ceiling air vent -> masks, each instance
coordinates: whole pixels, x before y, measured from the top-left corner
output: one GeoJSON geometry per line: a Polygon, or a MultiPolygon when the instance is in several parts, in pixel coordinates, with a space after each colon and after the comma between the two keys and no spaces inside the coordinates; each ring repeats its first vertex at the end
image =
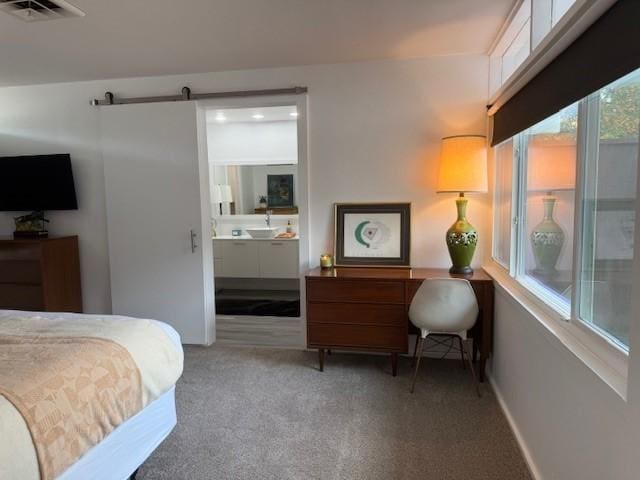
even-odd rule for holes
{"type": "Polygon", "coordinates": [[[10,14],[26,22],[42,21],[73,17],[83,17],[85,13],[76,7],[63,0],[0,0],[0,11],[10,14]]]}

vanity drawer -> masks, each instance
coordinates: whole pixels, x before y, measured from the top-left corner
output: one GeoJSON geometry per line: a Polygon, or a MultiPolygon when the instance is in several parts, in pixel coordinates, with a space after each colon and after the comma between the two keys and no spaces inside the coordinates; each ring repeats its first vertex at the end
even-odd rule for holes
{"type": "Polygon", "coordinates": [[[404,304],[405,300],[405,289],[404,282],[400,281],[368,281],[333,279],[332,278],[318,279],[307,279],[307,287],[308,301],[313,302],[333,302],[356,303],[371,303],[404,304]]]}
{"type": "Polygon", "coordinates": [[[322,324],[308,324],[308,347],[336,347],[359,348],[366,350],[380,350],[404,353],[408,351],[408,341],[406,325],[402,327],[390,326],[377,326],[322,324]]]}
{"type": "Polygon", "coordinates": [[[403,326],[407,324],[407,314],[404,305],[387,304],[329,303],[312,303],[308,303],[307,318],[309,323],[330,324],[376,325],[399,326],[403,326]]]}

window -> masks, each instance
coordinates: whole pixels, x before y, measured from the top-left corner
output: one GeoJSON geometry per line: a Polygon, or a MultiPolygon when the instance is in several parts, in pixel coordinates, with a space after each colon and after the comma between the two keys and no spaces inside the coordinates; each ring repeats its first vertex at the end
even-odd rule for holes
{"type": "Polygon", "coordinates": [[[495,147],[494,238],[493,256],[495,260],[513,272],[520,283],[569,320],[585,325],[623,350],[628,350],[628,334],[631,315],[635,225],[640,132],[640,68],[495,147]]]}
{"type": "Polygon", "coordinates": [[[628,333],[631,308],[632,263],[634,255],[635,203],[637,189],[638,145],[640,134],[640,71],[636,71],[593,95],[588,100],[590,129],[594,134],[589,136],[585,155],[582,233],[581,240],[581,271],[578,310],[578,318],[624,346],[628,346],[628,333]]]}
{"type": "Polygon", "coordinates": [[[494,230],[494,242],[493,247],[495,260],[503,266],[508,269],[510,264],[512,216],[511,208],[512,200],[513,164],[513,140],[507,140],[495,148],[495,162],[496,176],[494,202],[495,219],[494,230]]]}
{"type": "Polygon", "coordinates": [[[570,299],[567,294],[572,282],[573,268],[573,228],[578,106],[574,104],[532,127],[524,136],[526,143],[526,193],[525,226],[526,240],[524,245],[523,272],[524,276],[553,293],[558,301],[564,304],[564,308],[567,313],[570,305],[570,299]]]}

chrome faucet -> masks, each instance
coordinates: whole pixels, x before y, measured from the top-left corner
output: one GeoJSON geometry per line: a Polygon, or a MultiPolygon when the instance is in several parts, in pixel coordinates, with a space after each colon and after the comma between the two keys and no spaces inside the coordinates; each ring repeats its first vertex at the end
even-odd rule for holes
{"type": "Polygon", "coordinates": [[[266,213],[265,218],[265,222],[267,227],[270,228],[271,226],[271,218],[272,210],[268,210],[268,208],[265,213],[266,213]]]}

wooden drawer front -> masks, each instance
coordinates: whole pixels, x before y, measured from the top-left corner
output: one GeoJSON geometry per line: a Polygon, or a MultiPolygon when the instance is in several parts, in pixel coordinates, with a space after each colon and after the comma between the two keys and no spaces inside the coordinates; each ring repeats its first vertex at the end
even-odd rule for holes
{"type": "Polygon", "coordinates": [[[336,324],[377,325],[388,325],[403,326],[407,321],[407,315],[403,305],[367,304],[341,303],[308,303],[307,318],[309,323],[336,324]]]}
{"type": "Polygon", "coordinates": [[[40,284],[42,281],[40,262],[32,260],[0,260],[0,283],[34,284],[40,284]]]}
{"type": "Polygon", "coordinates": [[[0,250],[0,260],[38,260],[41,256],[41,250],[39,245],[3,244],[0,250]]]}
{"type": "Polygon", "coordinates": [[[0,308],[26,310],[33,310],[38,311],[44,309],[42,287],[34,285],[22,285],[0,284],[0,308]]]}
{"type": "Polygon", "coordinates": [[[309,347],[329,347],[333,346],[338,347],[348,347],[377,350],[385,350],[403,353],[407,352],[407,342],[408,340],[406,327],[378,326],[345,325],[308,324],[308,341],[309,347]]]}
{"type": "Polygon", "coordinates": [[[404,304],[405,292],[404,282],[400,281],[360,281],[356,280],[314,279],[308,279],[308,300],[311,302],[324,302],[369,303],[381,303],[404,304]]]}

